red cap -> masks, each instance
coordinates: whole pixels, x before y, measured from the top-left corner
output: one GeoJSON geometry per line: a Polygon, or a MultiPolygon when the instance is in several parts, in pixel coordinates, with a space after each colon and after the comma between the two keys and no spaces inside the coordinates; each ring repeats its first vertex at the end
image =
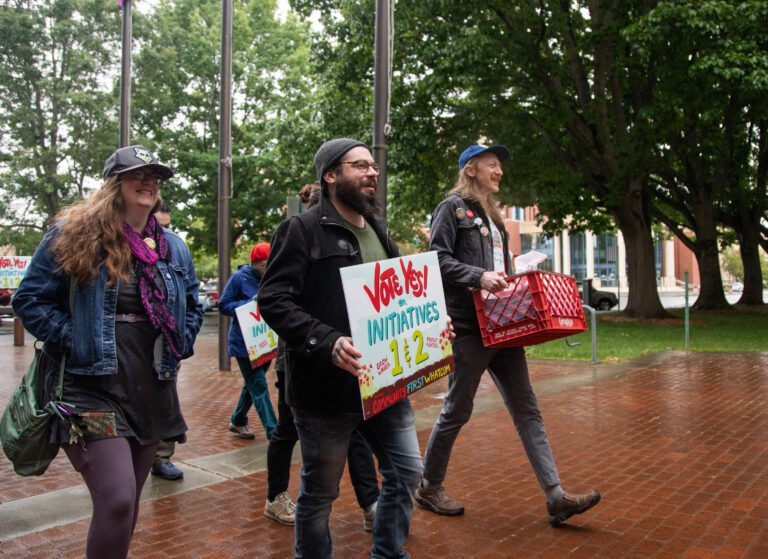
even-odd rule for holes
{"type": "Polygon", "coordinates": [[[261,261],[268,259],[270,251],[270,244],[266,242],[261,242],[255,244],[251,250],[250,255],[250,259],[252,262],[261,261]]]}

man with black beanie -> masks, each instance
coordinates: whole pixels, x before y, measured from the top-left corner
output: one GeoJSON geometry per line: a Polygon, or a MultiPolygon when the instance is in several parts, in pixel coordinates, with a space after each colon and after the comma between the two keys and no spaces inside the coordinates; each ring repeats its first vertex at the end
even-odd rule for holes
{"type": "Polygon", "coordinates": [[[296,558],[332,558],[332,547],[327,518],[338,492],[351,436],[355,429],[364,437],[378,459],[382,486],[372,530],[371,558],[409,558],[403,547],[409,531],[414,495],[423,467],[417,440],[413,409],[405,398],[364,422],[358,383],[360,352],[353,346],[339,268],[398,256],[398,249],[389,236],[376,199],[378,168],[364,142],[340,137],[323,143],[315,155],[315,165],[322,188],[321,201],[313,208],[282,223],[273,236],[271,252],[258,300],[263,317],[285,342],[286,392],[300,439],[303,465],[295,518],[296,558]]]}

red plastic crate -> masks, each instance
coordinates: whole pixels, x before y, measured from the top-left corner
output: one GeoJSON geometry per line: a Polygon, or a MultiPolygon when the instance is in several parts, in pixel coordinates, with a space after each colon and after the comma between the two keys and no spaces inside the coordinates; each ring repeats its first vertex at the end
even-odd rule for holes
{"type": "Polygon", "coordinates": [[[576,281],[572,276],[547,271],[531,271],[507,277],[508,288],[492,294],[482,289],[473,290],[473,296],[484,346],[489,347],[516,347],[533,345],[575,334],[586,330],[586,322],[576,281]]]}

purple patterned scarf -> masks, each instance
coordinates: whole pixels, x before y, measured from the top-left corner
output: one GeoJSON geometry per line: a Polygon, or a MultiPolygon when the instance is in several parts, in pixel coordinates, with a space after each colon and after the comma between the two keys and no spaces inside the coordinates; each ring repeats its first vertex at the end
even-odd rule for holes
{"type": "Polygon", "coordinates": [[[181,350],[181,340],[176,327],[175,319],[168,309],[165,295],[156,282],[155,264],[159,258],[166,262],[171,262],[171,250],[167,239],[162,229],[158,224],[154,215],[150,215],[142,235],[140,235],[124,221],[123,230],[132,254],[132,263],[138,286],[142,304],[152,325],[160,330],[175,358],[180,358],[181,350]]]}

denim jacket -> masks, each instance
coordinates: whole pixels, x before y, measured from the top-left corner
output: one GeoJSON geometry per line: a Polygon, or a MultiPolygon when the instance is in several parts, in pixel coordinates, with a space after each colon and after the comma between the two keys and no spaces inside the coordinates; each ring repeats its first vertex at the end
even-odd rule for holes
{"type": "MultiPolygon", "coordinates": [[[[112,287],[107,284],[106,269],[102,266],[94,280],[85,286],[78,285],[75,295],[75,312],[73,316],[69,308],[69,277],[59,271],[50,249],[53,241],[58,233],[58,227],[54,227],[46,235],[36,251],[12,300],[12,307],[28,331],[48,345],[52,344],[67,352],[67,372],[86,375],[116,374],[117,370],[117,356],[115,338],[115,318],[119,280],[112,287]]],[[[184,343],[181,353],[181,360],[193,355],[193,345],[203,320],[203,310],[198,300],[198,284],[190,252],[183,240],[168,229],[164,229],[173,256],[169,263],[160,260],[156,263],[167,289],[166,303],[176,322],[179,333],[184,343]]],[[[176,377],[178,361],[169,351],[164,339],[157,372],[159,379],[172,379],[176,377]]]]}

